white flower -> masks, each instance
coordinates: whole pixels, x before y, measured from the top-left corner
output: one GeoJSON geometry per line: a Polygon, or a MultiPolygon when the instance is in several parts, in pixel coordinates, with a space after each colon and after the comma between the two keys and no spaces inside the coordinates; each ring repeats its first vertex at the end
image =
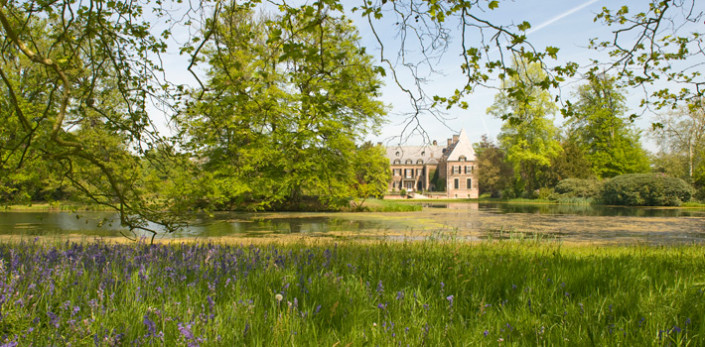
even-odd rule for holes
{"type": "Polygon", "coordinates": [[[282,294],[279,294],[279,293],[275,295],[275,299],[276,299],[278,303],[282,301],[283,299],[283,298],[282,294]]]}

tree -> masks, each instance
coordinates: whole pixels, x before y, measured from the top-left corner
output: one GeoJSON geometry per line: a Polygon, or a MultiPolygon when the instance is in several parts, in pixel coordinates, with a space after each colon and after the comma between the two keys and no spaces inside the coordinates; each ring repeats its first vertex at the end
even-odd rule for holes
{"type": "Polygon", "coordinates": [[[358,44],[359,37],[349,20],[321,4],[315,12],[294,12],[288,17],[255,17],[249,8],[232,3],[219,13],[212,32],[213,44],[204,48],[210,65],[206,87],[193,93],[194,97],[179,122],[189,146],[204,162],[205,170],[212,173],[212,184],[223,187],[217,195],[216,207],[231,206],[243,203],[256,203],[259,208],[337,207],[346,204],[351,196],[350,187],[354,174],[355,142],[378,125],[384,112],[383,104],[376,99],[380,85],[377,70],[371,65],[371,59],[358,44]]]}
{"type": "Polygon", "coordinates": [[[587,158],[584,151],[579,144],[574,141],[576,139],[564,139],[561,144],[562,150],[559,156],[553,158],[551,165],[552,181],[552,186],[562,180],[569,178],[587,179],[595,176],[593,172],[591,163],[587,158]]]}
{"type": "Polygon", "coordinates": [[[691,183],[696,169],[705,158],[705,110],[703,107],[704,99],[698,98],[686,107],[682,107],[676,111],[659,115],[657,125],[653,130],[654,134],[658,139],[662,151],[668,153],[680,155],[685,157],[685,162],[684,175],[679,175],[691,183]]]}
{"type": "Polygon", "coordinates": [[[498,198],[502,196],[502,192],[511,187],[511,183],[514,176],[512,165],[506,161],[506,156],[503,150],[496,146],[493,142],[488,139],[487,135],[483,135],[481,141],[473,145],[476,156],[478,184],[480,190],[480,194],[490,194],[491,197],[498,198]]]}
{"type": "Polygon", "coordinates": [[[360,200],[356,207],[359,208],[364,204],[365,200],[371,197],[382,197],[387,190],[391,178],[391,172],[389,160],[386,156],[385,149],[380,145],[373,145],[369,142],[365,142],[363,145],[359,146],[355,152],[354,159],[354,166],[355,178],[352,184],[355,197],[360,200]]]}
{"type": "Polygon", "coordinates": [[[660,151],[655,158],[656,170],[681,178],[694,185],[699,191],[698,197],[702,198],[705,185],[705,117],[702,98],[698,98],[686,107],[682,107],[677,110],[662,114],[657,119],[657,124],[651,132],[658,140],[660,151]]]}
{"type": "Polygon", "coordinates": [[[143,10],[140,3],[93,2],[78,4],[62,1],[47,3],[21,3],[0,1],[0,26],[6,41],[0,48],[3,59],[0,63],[0,80],[8,108],[3,110],[10,126],[2,129],[15,134],[3,140],[4,155],[0,170],[17,173],[37,161],[52,163],[73,186],[91,201],[109,206],[120,212],[121,223],[130,229],[156,232],[148,222],[159,221],[167,231],[175,230],[180,223],[179,216],[164,213],[169,209],[167,200],[152,198],[139,176],[139,159],[135,154],[154,143],[149,130],[151,120],[144,109],[149,95],[159,90],[153,83],[153,73],[160,69],[150,60],[150,55],[162,52],[164,46],[148,32],[148,25],[138,19],[143,10]]]}
{"type": "Polygon", "coordinates": [[[629,173],[649,172],[649,162],[645,152],[640,146],[638,133],[630,127],[629,121],[623,118],[626,110],[625,97],[615,83],[615,79],[603,74],[589,76],[589,81],[577,89],[577,100],[574,105],[575,115],[567,121],[569,129],[568,137],[579,146],[592,166],[592,171],[600,178],[606,178],[629,173]]]}
{"type": "Polygon", "coordinates": [[[556,112],[557,108],[547,91],[538,86],[546,77],[540,65],[523,60],[515,60],[515,67],[516,73],[503,82],[507,85],[522,86],[521,90],[516,88],[513,93],[501,92],[495,96],[495,102],[487,112],[493,115],[505,119],[499,139],[501,147],[506,151],[508,160],[512,165],[521,190],[530,192],[547,185],[547,170],[550,166],[551,160],[560,154],[560,145],[556,138],[558,133],[552,121],[548,116],[556,112]]]}

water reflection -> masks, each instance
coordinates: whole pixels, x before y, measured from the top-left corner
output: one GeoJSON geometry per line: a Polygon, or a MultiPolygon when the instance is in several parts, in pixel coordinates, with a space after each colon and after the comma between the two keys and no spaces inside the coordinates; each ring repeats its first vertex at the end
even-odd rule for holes
{"type": "MultiPolygon", "coordinates": [[[[168,238],[193,237],[201,238],[230,236],[247,237],[277,237],[289,235],[304,237],[352,238],[382,238],[398,240],[411,240],[431,238],[469,240],[492,239],[553,239],[580,242],[610,242],[663,244],[705,242],[705,210],[650,208],[634,208],[584,205],[524,205],[493,203],[426,203],[420,212],[370,213],[219,213],[209,216],[203,215],[185,229],[173,234],[162,236],[168,238]]],[[[119,219],[113,214],[105,212],[0,212],[0,235],[44,236],[74,234],[103,237],[120,236],[119,219]]]]}

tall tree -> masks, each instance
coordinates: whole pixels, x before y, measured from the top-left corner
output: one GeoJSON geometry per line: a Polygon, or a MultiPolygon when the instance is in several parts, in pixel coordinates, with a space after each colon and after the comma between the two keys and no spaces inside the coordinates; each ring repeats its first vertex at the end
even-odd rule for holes
{"type": "Polygon", "coordinates": [[[659,115],[653,133],[659,144],[659,151],[654,160],[657,171],[665,172],[675,177],[681,178],[694,185],[698,191],[698,198],[705,198],[705,100],[697,98],[685,107],[659,115]]]}
{"type": "Polygon", "coordinates": [[[553,159],[551,165],[551,172],[553,176],[553,182],[552,184],[567,178],[578,178],[583,179],[595,177],[594,176],[591,163],[587,158],[583,149],[573,138],[563,139],[561,143],[562,150],[561,154],[553,159]]]}
{"type": "Polygon", "coordinates": [[[233,2],[218,15],[213,44],[206,49],[209,65],[207,88],[194,92],[194,99],[184,116],[180,118],[184,136],[190,147],[205,161],[204,168],[213,174],[213,183],[228,188],[222,191],[224,203],[258,202],[261,208],[275,207],[296,208],[301,204],[311,202],[329,206],[338,206],[346,203],[351,196],[350,187],[354,172],[352,165],[356,141],[378,125],[384,112],[383,104],[376,99],[380,85],[377,70],[371,65],[371,57],[359,46],[357,33],[350,21],[334,10],[322,4],[312,12],[292,12],[290,16],[256,17],[248,7],[239,6],[233,2]]]}
{"type": "Polygon", "coordinates": [[[374,145],[370,142],[366,142],[355,150],[353,159],[355,176],[352,184],[355,197],[361,200],[357,204],[357,208],[362,207],[366,199],[373,197],[382,197],[387,190],[389,183],[392,177],[389,160],[386,156],[386,150],[380,145],[374,145]]]}
{"type": "Polygon", "coordinates": [[[520,59],[516,59],[514,64],[516,72],[503,82],[505,86],[514,86],[514,92],[501,92],[496,95],[494,104],[488,109],[488,113],[505,120],[499,138],[501,147],[506,151],[508,161],[512,163],[516,177],[519,181],[519,187],[525,191],[530,192],[545,186],[548,182],[547,170],[550,166],[551,160],[560,154],[561,148],[557,138],[557,131],[550,116],[557,111],[557,107],[548,92],[539,86],[547,77],[539,64],[520,59]]]}
{"type": "Polygon", "coordinates": [[[476,156],[478,183],[480,194],[490,194],[491,197],[497,198],[502,197],[502,192],[511,187],[514,176],[512,165],[506,161],[506,153],[485,135],[483,135],[481,141],[473,146],[476,156]]]}
{"type": "Polygon", "coordinates": [[[168,216],[162,212],[169,208],[162,204],[165,200],[152,198],[137,179],[139,160],[135,155],[152,143],[151,121],[145,110],[149,95],[159,90],[151,81],[152,73],[159,70],[149,58],[163,50],[163,46],[148,32],[148,25],[136,18],[143,11],[140,3],[99,2],[77,3],[70,1],[39,3],[31,1],[23,3],[0,1],[0,26],[5,38],[1,50],[0,70],[1,90],[8,106],[3,111],[9,127],[2,129],[16,134],[2,140],[3,154],[0,171],[17,171],[32,165],[35,159],[58,167],[59,172],[91,201],[107,205],[120,212],[121,223],[131,230],[155,231],[147,221],[161,221],[169,231],[176,229],[178,215],[168,216]]]}
{"type": "Polygon", "coordinates": [[[587,83],[579,87],[577,93],[577,100],[574,105],[575,115],[568,120],[569,132],[569,138],[577,143],[584,152],[586,157],[591,163],[593,172],[600,178],[606,178],[628,173],[635,173],[646,172],[650,169],[648,158],[639,141],[639,133],[632,128],[630,120],[625,118],[626,107],[623,92],[618,88],[615,79],[605,74],[589,74],[587,83]]]}
{"type": "Polygon", "coordinates": [[[696,169],[705,159],[705,107],[703,98],[698,98],[687,106],[674,111],[659,115],[657,125],[653,130],[654,134],[659,141],[660,148],[662,152],[684,157],[685,166],[682,168],[683,174],[678,176],[692,182],[696,169]]]}

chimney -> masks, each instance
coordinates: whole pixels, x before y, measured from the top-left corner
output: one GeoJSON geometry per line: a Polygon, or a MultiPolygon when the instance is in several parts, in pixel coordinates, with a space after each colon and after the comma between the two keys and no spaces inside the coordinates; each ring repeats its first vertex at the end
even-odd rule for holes
{"type": "Polygon", "coordinates": [[[459,135],[453,135],[453,144],[457,143],[459,139],[459,135]]]}
{"type": "Polygon", "coordinates": [[[434,139],[432,143],[435,147],[437,145],[437,141],[435,140],[434,139]]]}
{"type": "Polygon", "coordinates": [[[447,145],[448,147],[452,145],[452,140],[451,139],[447,139],[447,145]]]}

